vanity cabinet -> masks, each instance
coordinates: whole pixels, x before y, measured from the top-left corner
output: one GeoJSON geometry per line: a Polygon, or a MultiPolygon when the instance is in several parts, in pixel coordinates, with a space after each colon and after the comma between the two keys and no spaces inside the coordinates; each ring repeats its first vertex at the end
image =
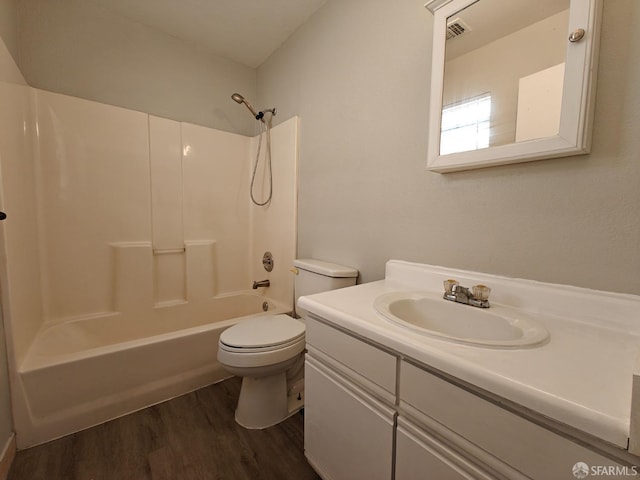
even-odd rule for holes
{"type": "Polygon", "coordinates": [[[393,446],[396,411],[394,411],[397,359],[391,355],[309,317],[306,322],[307,352],[305,362],[305,455],[316,471],[326,480],[358,479],[385,480],[392,478],[393,460],[393,446]]]}
{"type": "Polygon", "coordinates": [[[305,453],[310,463],[325,480],[377,479],[414,480],[507,479],[511,480],[573,478],[572,471],[577,462],[634,473],[638,468],[615,462],[602,451],[546,425],[529,420],[499,400],[414,362],[404,356],[310,315],[306,320],[307,355],[305,365],[305,453]]]}

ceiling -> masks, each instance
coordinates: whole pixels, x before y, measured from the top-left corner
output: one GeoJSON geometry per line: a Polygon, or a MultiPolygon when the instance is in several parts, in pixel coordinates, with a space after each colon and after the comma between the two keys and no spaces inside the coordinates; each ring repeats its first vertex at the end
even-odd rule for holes
{"type": "Polygon", "coordinates": [[[467,33],[446,43],[447,59],[451,59],[487,44],[569,8],[569,0],[480,0],[450,17],[449,21],[456,19],[462,19],[470,29],[467,33]]]}
{"type": "Polygon", "coordinates": [[[301,25],[328,0],[90,0],[94,3],[109,11],[207,49],[215,54],[254,68],[261,64],[301,25]]]}

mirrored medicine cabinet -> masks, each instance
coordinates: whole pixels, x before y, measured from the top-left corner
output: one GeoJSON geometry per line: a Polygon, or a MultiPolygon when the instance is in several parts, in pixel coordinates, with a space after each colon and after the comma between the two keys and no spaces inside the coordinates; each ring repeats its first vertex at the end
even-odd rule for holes
{"type": "Polygon", "coordinates": [[[434,15],[432,66],[429,118],[429,138],[427,169],[441,173],[589,153],[594,106],[602,0],[430,0],[425,6],[434,15]]]}

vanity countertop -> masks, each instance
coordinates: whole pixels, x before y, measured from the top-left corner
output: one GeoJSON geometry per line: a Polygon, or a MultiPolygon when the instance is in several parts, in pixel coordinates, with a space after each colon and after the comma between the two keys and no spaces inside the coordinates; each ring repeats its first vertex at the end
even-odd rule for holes
{"type": "MultiPolygon", "coordinates": [[[[404,357],[421,363],[554,420],[570,426],[624,449],[628,446],[632,397],[632,383],[640,350],[640,328],[633,327],[633,319],[625,319],[634,306],[640,306],[640,297],[566,287],[428,266],[420,273],[421,265],[391,260],[387,265],[387,276],[384,280],[299,298],[299,305],[329,322],[389,349],[404,357]],[[455,343],[414,332],[388,321],[374,310],[373,303],[377,296],[391,292],[415,290],[416,280],[428,291],[436,291],[437,285],[450,274],[456,274],[458,278],[478,278],[502,294],[496,294],[496,306],[503,300],[511,306],[516,305],[535,317],[550,333],[550,340],[538,346],[513,349],[490,348],[455,343]],[[564,296],[572,303],[580,300],[580,311],[588,314],[568,315],[566,308],[558,307],[564,296]],[[531,303],[550,294],[545,312],[531,310],[531,303]],[[518,296],[527,285],[538,291],[526,302],[518,296]],[[581,295],[595,295],[595,300],[581,301],[581,295]],[[608,316],[600,322],[599,316],[608,316]],[[402,272],[409,269],[408,277],[402,272]]],[[[459,304],[460,309],[474,308],[459,304]]]]}

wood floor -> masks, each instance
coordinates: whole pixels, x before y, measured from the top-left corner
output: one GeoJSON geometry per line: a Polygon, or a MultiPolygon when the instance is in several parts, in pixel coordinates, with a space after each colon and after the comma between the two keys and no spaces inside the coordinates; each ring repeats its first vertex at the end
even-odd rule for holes
{"type": "Polygon", "coordinates": [[[299,413],[276,426],[263,430],[246,430],[235,423],[234,412],[240,386],[239,379],[233,378],[175,399],[46,444],[18,452],[7,480],[207,480],[211,479],[238,480],[319,480],[303,455],[303,417],[299,413]]]}

